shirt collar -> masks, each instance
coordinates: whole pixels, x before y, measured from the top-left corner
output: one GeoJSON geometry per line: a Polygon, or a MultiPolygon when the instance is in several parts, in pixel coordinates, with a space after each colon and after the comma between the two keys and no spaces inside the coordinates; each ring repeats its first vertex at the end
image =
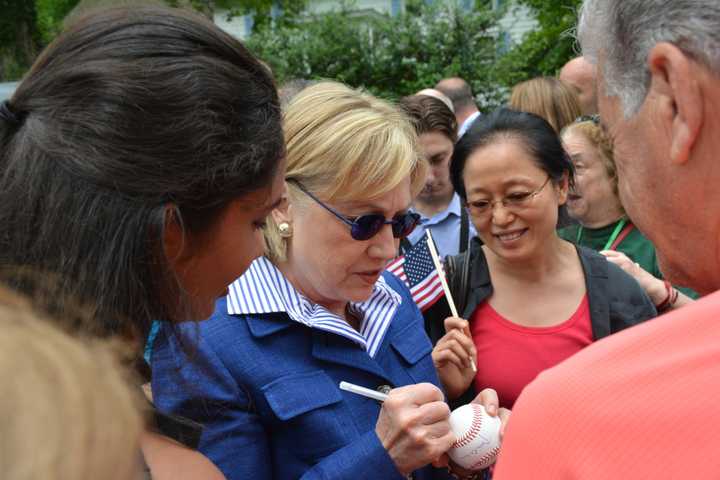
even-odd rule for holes
{"type": "Polygon", "coordinates": [[[458,139],[463,136],[472,125],[475,120],[480,116],[480,112],[478,111],[479,112],[475,112],[467,118],[465,120],[459,129],[458,134],[458,139]]]}
{"type": "Polygon", "coordinates": [[[227,303],[228,313],[232,315],[261,314],[284,312],[294,321],[308,326],[342,336],[358,344],[366,350],[370,356],[374,357],[380,346],[395,313],[402,301],[401,296],[390,287],[381,276],[376,283],[368,300],[358,303],[350,303],[349,308],[362,320],[359,332],[354,329],[342,318],[320,305],[314,303],[297,291],[274,264],[265,257],[260,257],[253,262],[246,272],[230,286],[227,303]]]}
{"type": "Polygon", "coordinates": [[[459,217],[461,216],[461,208],[462,208],[460,196],[455,192],[450,203],[447,210],[448,214],[453,214],[459,217]]]}
{"type": "Polygon", "coordinates": [[[421,222],[425,224],[429,223],[434,224],[442,222],[451,215],[461,217],[461,200],[458,194],[454,193],[452,198],[446,209],[436,214],[432,217],[427,217],[412,207],[411,210],[421,215],[421,222]]]}

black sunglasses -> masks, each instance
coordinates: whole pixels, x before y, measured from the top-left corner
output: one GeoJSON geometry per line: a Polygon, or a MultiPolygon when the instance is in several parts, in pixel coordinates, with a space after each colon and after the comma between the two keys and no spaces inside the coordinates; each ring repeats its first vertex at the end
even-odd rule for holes
{"type": "Polygon", "coordinates": [[[387,220],[382,214],[368,214],[355,217],[348,217],[343,215],[324,203],[307,190],[299,181],[292,179],[286,181],[293,183],[303,192],[324,208],[349,226],[351,230],[351,237],[356,240],[361,241],[367,240],[373,237],[381,230],[384,225],[391,225],[394,238],[405,238],[413,231],[419,222],[420,218],[419,214],[411,212],[396,215],[392,220],[387,220]]]}

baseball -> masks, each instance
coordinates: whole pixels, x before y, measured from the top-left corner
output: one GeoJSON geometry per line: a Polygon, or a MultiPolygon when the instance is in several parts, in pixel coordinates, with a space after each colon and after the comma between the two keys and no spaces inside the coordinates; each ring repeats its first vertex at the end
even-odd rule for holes
{"type": "Polygon", "coordinates": [[[499,434],[501,423],[500,417],[493,417],[489,416],[482,405],[476,404],[467,404],[458,408],[451,413],[449,420],[451,428],[457,439],[447,454],[456,464],[465,469],[474,471],[481,470],[493,464],[500,449],[499,434]]]}

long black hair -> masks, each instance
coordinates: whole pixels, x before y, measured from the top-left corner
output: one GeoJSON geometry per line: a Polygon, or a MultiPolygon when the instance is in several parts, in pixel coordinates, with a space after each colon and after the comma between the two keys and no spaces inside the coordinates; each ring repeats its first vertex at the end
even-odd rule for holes
{"type": "Polygon", "coordinates": [[[182,291],[168,264],[162,245],[163,231],[168,211],[180,221],[186,232],[200,232],[213,222],[229,201],[269,185],[284,154],[279,101],[271,73],[238,41],[198,15],[177,10],[151,7],[109,9],[78,21],[43,52],[0,114],[0,266],[13,272],[9,281],[22,290],[28,288],[19,269],[50,278],[55,285],[53,305],[60,310],[66,301],[90,305],[95,333],[145,332],[153,319],[168,319],[186,299],[168,298],[167,291],[182,291]]]}
{"type": "Polygon", "coordinates": [[[528,151],[535,160],[536,164],[547,173],[554,183],[558,184],[567,173],[569,185],[574,185],[574,167],[562,144],[558,135],[550,124],[539,115],[502,108],[490,114],[477,119],[455,146],[451,164],[451,180],[456,191],[464,201],[467,197],[463,177],[466,162],[468,158],[474,151],[500,139],[506,138],[518,140],[520,145],[528,151]]]}

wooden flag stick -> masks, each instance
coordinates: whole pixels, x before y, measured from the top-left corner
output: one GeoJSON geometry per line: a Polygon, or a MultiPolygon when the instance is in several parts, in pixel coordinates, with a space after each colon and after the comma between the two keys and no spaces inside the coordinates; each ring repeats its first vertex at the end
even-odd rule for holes
{"type": "MultiPolygon", "coordinates": [[[[457,310],[450,290],[445,277],[444,270],[442,267],[441,262],[429,229],[426,230],[427,237],[426,241],[435,267],[440,279],[443,290],[453,316],[460,318],[457,310]]],[[[477,372],[475,360],[471,358],[471,367],[473,372],[477,372]]],[[[472,339],[469,329],[465,329],[464,333],[471,339],[472,339]]]]}

